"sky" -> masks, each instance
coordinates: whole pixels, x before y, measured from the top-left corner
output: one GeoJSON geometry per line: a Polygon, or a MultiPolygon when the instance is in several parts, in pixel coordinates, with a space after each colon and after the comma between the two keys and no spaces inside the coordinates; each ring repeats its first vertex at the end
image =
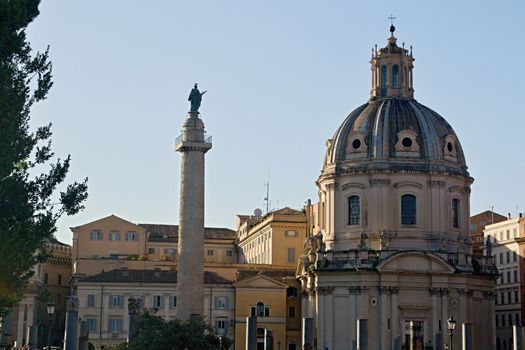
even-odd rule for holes
{"type": "Polygon", "coordinates": [[[226,1],[149,1],[111,0],[74,1],[42,0],[40,14],[28,28],[28,37],[34,50],[43,51],[49,45],[55,83],[47,99],[32,108],[31,127],[53,122],[53,147],[57,157],[73,157],[68,182],[89,178],[89,195],[84,212],[60,219],[56,238],[71,244],[71,228],[113,214],[136,223],[178,223],[180,155],[174,151],[174,142],[189,109],[188,95],[195,81],[206,93],[200,111],[208,134],[213,136],[213,147],[206,155],[206,226],[234,228],[236,214],[252,214],[255,208],[265,208],[266,182],[270,184],[270,208],[290,207],[300,209],[309,198],[317,202],[316,180],[322,167],[326,141],[351,111],[368,100],[370,87],[370,54],[374,43],[383,48],[389,35],[390,13],[394,14],[398,42],[413,46],[415,99],[441,114],[453,127],[462,145],[472,177],[471,215],[493,207],[501,214],[525,212],[524,165],[521,161],[524,109],[518,106],[525,98],[525,70],[520,65],[525,53],[523,21],[525,1],[318,1],[308,0],[226,1]]]}

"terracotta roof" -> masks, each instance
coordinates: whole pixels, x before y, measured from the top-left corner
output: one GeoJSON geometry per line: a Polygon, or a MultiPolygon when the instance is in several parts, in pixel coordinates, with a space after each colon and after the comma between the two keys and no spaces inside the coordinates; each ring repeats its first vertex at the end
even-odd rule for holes
{"type": "MultiPolygon", "coordinates": [[[[178,242],[178,225],[156,224],[139,224],[139,226],[143,227],[150,233],[148,241],[153,242],[163,242],[167,241],[172,242],[178,242]]],[[[230,229],[226,228],[215,228],[205,227],[205,240],[234,240],[235,238],[236,232],[230,229]]]]}
{"type": "Polygon", "coordinates": [[[265,276],[280,282],[286,283],[287,280],[295,277],[295,270],[259,269],[245,269],[243,270],[238,270],[236,274],[236,281],[239,282],[248,279],[252,278],[259,275],[265,276]]]}
{"type": "MultiPolygon", "coordinates": [[[[96,282],[94,283],[103,282],[134,283],[138,282],[141,283],[177,283],[177,270],[142,270],[120,269],[117,269],[80,279],[79,282],[96,282]]],[[[205,271],[204,274],[204,284],[230,284],[233,282],[224,278],[213,272],[205,271]]]]}

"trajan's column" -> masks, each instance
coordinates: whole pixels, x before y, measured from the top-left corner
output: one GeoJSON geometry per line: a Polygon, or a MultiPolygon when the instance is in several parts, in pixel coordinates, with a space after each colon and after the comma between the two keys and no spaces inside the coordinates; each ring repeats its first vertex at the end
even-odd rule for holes
{"type": "Polygon", "coordinates": [[[176,151],[182,154],[181,166],[179,224],[178,238],[177,295],[178,299],[177,312],[178,319],[187,320],[197,315],[203,316],[204,309],[204,295],[203,291],[204,281],[203,259],[204,245],[204,154],[212,147],[211,137],[205,138],[204,123],[199,117],[198,110],[204,93],[199,92],[196,83],[188,99],[191,103],[191,109],[182,126],[182,134],[176,141],[176,151]]]}

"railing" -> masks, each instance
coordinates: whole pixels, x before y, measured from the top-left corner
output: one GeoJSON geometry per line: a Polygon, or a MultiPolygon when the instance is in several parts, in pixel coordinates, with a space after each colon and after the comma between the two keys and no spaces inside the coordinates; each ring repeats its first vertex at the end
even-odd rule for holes
{"type": "Polygon", "coordinates": [[[122,331],[120,332],[90,332],[89,337],[90,339],[97,340],[113,340],[111,339],[118,340],[122,340],[127,338],[128,334],[127,332],[122,331]]]}
{"type": "Polygon", "coordinates": [[[367,269],[374,268],[379,262],[379,252],[374,250],[361,250],[353,249],[355,250],[335,251],[328,251],[318,254],[318,258],[316,264],[316,269],[367,269]]]}
{"type": "MultiPolygon", "coordinates": [[[[176,145],[182,143],[183,141],[183,136],[182,134],[177,137],[176,136],[175,143],[176,145]]],[[[212,142],[212,136],[208,136],[204,135],[204,143],[208,143],[211,144],[212,142]]]]}

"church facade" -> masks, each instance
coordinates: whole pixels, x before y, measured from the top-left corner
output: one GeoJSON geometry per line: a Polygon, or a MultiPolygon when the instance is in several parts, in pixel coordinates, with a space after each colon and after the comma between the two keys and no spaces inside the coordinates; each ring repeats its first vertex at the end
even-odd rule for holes
{"type": "Polygon", "coordinates": [[[303,292],[302,315],[314,320],[311,340],[318,349],[340,350],[355,349],[441,349],[450,341],[446,322],[451,316],[457,323],[452,343],[455,349],[460,348],[463,334],[473,340],[475,349],[495,349],[494,283],[497,272],[491,256],[473,257],[469,233],[470,189],[473,179],[469,174],[460,141],[452,128],[442,116],[414,99],[412,51],[398,46],[392,25],[387,47],[373,50],[371,61],[371,99],[350,113],[326,145],[326,152],[322,172],[316,183],[319,195],[313,232],[305,243],[298,270],[303,292]]]}

